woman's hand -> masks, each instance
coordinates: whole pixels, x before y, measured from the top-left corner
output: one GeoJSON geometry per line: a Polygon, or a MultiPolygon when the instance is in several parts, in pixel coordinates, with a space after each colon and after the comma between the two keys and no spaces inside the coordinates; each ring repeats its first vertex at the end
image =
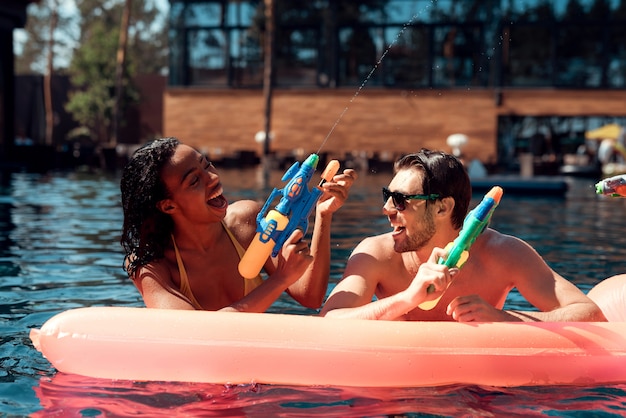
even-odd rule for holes
{"type": "Polygon", "coordinates": [[[342,207],[348,196],[350,188],[358,176],[355,170],[351,169],[346,169],[340,174],[335,175],[330,181],[326,182],[321,186],[324,193],[318,202],[317,207],[317,214],[332,214],[342,207]]]}
{"type": "Polygon", "coordinates": [[[296,229],[285,242],[277,257],[277,267],[272,277],[277,277],[285,281],[285,289],[298,280],[304,273],[313,260],[313,256],[310,255],[310,249],[307,242],[302,241],[303,233],[300,229],[296,229]]]}

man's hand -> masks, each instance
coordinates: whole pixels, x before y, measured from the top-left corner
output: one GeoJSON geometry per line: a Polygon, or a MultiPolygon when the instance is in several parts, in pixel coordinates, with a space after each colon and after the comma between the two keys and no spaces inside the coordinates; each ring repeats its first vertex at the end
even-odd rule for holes
{"type": "Polygon", "coordinates": [[[498,309],[488,303],[477,295],[471,295],[467,296],[460,296],[451,301],[447,308],[446,313],[458,322],[490,322],[513,321],[518,321],[520,320],[504,311],[498,309]]]}

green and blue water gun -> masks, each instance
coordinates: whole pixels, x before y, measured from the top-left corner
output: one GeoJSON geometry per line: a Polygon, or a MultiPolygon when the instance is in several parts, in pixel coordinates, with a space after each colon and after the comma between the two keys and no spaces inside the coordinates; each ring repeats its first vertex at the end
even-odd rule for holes
{"type": "MultiPolygon", "coordinates": [[[[461,268],[469,256],[469,249],[476,239],[484,230],[487,226],[495,209],[499,203],[503,194],[503,189],[498,186],[494,186],[483,198],[481,202],[472,210],[467,214],[458,237],[446,246],[446,256],[439,259],[437,263],[446,265],[449,268],[461,268]]],[[[424,302],[418,305],[421,310],[431,310],[437,305],[443,294],[436,299],[424,302]]],[[[432,284],[428,287],[427,292],[431,293],[436,290],[432,284]]]]}

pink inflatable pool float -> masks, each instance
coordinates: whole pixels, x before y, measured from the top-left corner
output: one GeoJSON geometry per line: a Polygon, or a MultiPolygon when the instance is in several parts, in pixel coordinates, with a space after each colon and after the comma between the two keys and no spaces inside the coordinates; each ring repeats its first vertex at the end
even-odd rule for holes
{"type": "Polygon", "coordinates": [[[111,307],[90,307],[66,311],[51,318],[39,329],[30,330],[33,343],[58,371],[91,377],[140,381],[173,381],[244,384],[250,383],[374,387],[418,387],[454,384],[470,384],[495,386],[596,385],[626,382],[626,322],[578,323],[490,323],[412,322],[346,320],[297,315],[234,313],[111,307]]]}

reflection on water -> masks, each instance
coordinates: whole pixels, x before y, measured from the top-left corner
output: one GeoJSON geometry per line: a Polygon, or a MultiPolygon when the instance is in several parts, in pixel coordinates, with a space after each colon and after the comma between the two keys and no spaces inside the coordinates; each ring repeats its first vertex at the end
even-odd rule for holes
{"type": "MultiPolygon", "coordinates": [[[[31,345],[27,330],[40,326],[52,316],[67,309],[83,306],[142,306],[140,297],[121,269],[122,253],[118,242],[122,219],[118,177],[79,173],[42,175],[19,173],[0,178],[0,362],[0,416],[125,416],[143,414],[147,416],[247,416],[384,416],[457,416],[461,413],[484,416],[573,416],[583,411],[593,411],[593,416],[620,416],[626,414],[626,385],[582,388],[520,388],[512,389],[457,386],[434,388],[400,389],[293,387],[262,385],[223,386],[215,385],[117,382],[57,374],[31,345]]],[[[516,235],[530,242],[554,268],[586,291],[601,279],[626,270],[623,262],[626,245],[626,200],[595,197],[592,181],[576,180],[566,198],[522,198],[505,194],[492,219],[492,226],[503,232],[516,235]]],[[[331,285],[335,284],[352,249],[363,236],[389,231],[388,221],[381,214],[381,187],[389,182],[391,174],[361,175],[345,207],[334,216],[331,285]]],[[[270,193],[256,169],[221,172],[228,199],[253,198],[264,200],[270,193]]],[[[311,315],[285,295],[272,307],[272,311],[311,315]]],[[[528,307],[515,291],[507,301],[507,307],[528,307]]],[[[281,188],[280,173],[273,173],[268,184],[281,188]]],[[[473,206],[483,196],[475,196],[473,206]]]]}
{"type": "Polygon", "coordinates": [[[353,417],[414,415],[419,412],[420,416],[458,416],[461,412],[467,416],[491,416],[524,417],[546,415],[561,415],[560,411],[593,410],[596,416],[614,414],[625,408],[626,384],[610,388],[582,388],[560,387],[536,388],[492,388],[473,386],[450,386],[430,388],[364,388],[300,387],[273,385],[239,385],[233,386],[202,384],[137,383],[120,381],[105,381],[70,375],[58,374],[51,378],[43,378],[35,389],[44,409],[32,416],[43,417],[52,415],[75,416],[93,416],[97,413],[103,416],[130,416],[134,410],[151,417],[194,416],[218,417],[231,416],[280,416],[353,417]],[[528,405],[518,400],[533,403],[528,405]]]}

